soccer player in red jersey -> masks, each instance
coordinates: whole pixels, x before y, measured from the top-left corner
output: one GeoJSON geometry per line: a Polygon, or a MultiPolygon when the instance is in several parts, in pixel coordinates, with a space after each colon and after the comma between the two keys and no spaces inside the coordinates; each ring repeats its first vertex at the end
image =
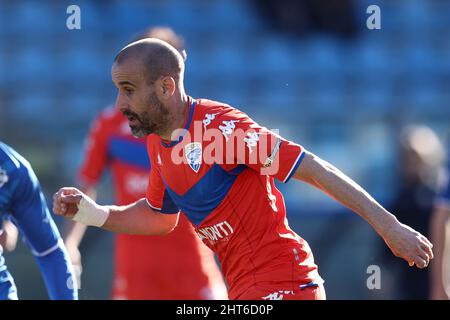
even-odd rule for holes
{"type": "Polygon", "coordinates": [[[274,184],[274,179],[286,182],[292,178],[306,182],[322,190],[363,217],[385,241],[395,255],[420,268],[426,267],[433,256],[431,243],[424,236],[400,222],[380,205],[358,185],[333,166],[296,144],[257,124],[244,113],[226,104],[204,99],[193,99],[185,93],[183,84],[184,62],[179,53],[164,41],[145,39],[128,45],[116,56],[112,69],[112,78],[119,91],[115,107],[127,117],[133,134],[138,137],[147,136],[147,148],[151,163],[146,197],[128,206],[100,206],[77,188],[61,188],[54,196],[53,208],[56,213],[83,223],[115,232],[143,234],[167,234],[177,225],[180,212],[190,220],[203,242],[218,254],[229,289],[229,299],[326,299],[323,283],[308,244],[288,227],[283,197],[274,184]]]}
{"type": "MultiPolygon", "coordinates": [[[[176,300],[227,299],[226,287],[212,251],[203,245],[186,218],[180,218],[177,228],[168,237],[119,234],[115,237],[113,293],[112,299],[171,299],[176,300]]],[[[146,139],[133,137],[126,116],[113,108],[107,108],[95,119],[87,140],[87,148],[83,162],[78,173],[78,185],[90,195],[95,194],[95,187],[106,169],[111,169],[117,205],[124,205],[132,203],[144,197],[146,193],[150,163],[146,150],[146,139]]],[[[69,226],[65,241],[74,264],[81,274],[81,257],[78,248],[87,226],[75,222],[69,226]]],[[[149,37],[163,39],[174,46],[181,54],[185,55],[182,39],[169,28],[153,27],[138,38],[149,37]]]]}

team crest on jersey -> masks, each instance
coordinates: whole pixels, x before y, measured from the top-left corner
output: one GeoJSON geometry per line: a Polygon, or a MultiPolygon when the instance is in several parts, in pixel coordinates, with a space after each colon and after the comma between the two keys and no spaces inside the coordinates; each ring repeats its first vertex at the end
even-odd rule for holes
{"type": "Polygon", "coordinates": [[[7,174],[6,170],[4,170],[1,166],[0,169],[0,188],[5,184],[7,183],[9,179],[7,174]]]}
{"type": "Polygon", "coordinates": [[[188,144],[185,146],[185,156],[188,163],[192,170],[198,173],[202,160],[202,147],[201,143],[197,142],[193,142],[188,144]]]}

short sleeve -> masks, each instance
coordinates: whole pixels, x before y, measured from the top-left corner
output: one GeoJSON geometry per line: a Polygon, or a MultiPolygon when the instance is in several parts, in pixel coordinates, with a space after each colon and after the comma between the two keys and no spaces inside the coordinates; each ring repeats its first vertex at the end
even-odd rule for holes
{"type": "Polygon", "coordinates": [[[170,214],[175,214],[180,212],[178,206],[174,203],[167,190],[163,182],[159,172],[155,166],[156,164],[151,160],[151,167],[149,175],[149,180],[146,194],[146,198],[147,202],[152,209],[161,213],[170,214]]]}
{"type": "Polygon", "coordinates": [[[223,153],[223,160],[226,165],[234,163],[239,164],[243,164],[251,169],[256,171],[263,175],[271,176],[282,182],[287,182],[292,176],[301,162],[305,153],[303,148],[299,145],[283,138],[277,133],[259,125],[244,113],[235,109],[230,110],[219,117],[215,127],[222,137],[223,153]]]}

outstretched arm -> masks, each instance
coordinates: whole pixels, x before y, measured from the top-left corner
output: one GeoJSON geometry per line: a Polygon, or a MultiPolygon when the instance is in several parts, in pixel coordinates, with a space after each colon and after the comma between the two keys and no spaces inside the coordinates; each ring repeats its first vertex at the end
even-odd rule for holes
{"type": "Polygon", "coordinates": [[[432,245],[428,239],[408,226],[399,222],[396,217],[387,211],[360,186],[339,170],[330,164],[311,153],[306,152],[305,156],[294,175],[294,178],[308,183],[318,188],[345,206],[349,208],[358,214],[367,221],[384,240],[395,256],[402,258],[408,262],[410,266],[415,265],[420,268],[428,267],[429,260],[433,258],[432,245]]]}
{"type": "Polygon", "coordinates": [[[53,211],[57,214],[84,224],[100,227],[106,230],[119,233],[150,235],[161,235],[166,234],[173,230],[177,224],[178,220],[178,214],[163,214],[153,210],[144,198],[129,205],[123,206],[101,206],[97,204],[90,198],[79,190],[75,188],[62,188],[53,196],[53,211]]]}

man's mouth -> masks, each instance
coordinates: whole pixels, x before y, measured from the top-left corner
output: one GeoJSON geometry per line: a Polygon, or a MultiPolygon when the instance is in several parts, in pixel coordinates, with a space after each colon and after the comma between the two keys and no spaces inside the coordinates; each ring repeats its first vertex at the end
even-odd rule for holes
{"type": "Polygon", "coordinates": [[[140,121],[139,120],[136,115],[133,114],[129,112],[124,112],[126,113],[123,113],[127,118],[129,122],[130,127],[131,126],[135,126],[138,125],[140,121]]]}

